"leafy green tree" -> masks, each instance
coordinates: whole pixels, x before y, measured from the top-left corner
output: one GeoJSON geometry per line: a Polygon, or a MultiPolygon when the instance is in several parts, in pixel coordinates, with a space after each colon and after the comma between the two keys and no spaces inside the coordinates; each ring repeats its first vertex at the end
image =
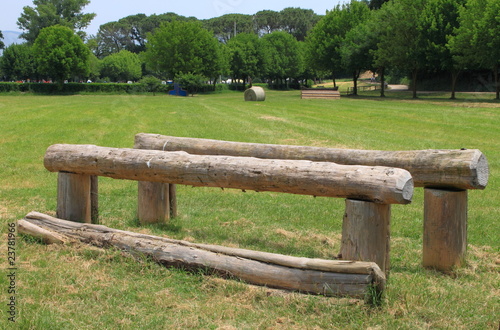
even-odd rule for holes
{"type": "Polygon", "coordinates": [[[319,16],[315,14],[313,10],[308,9],[294,8],[291,7],[283,9],[280,13],[281,30],[289,33],[295,37],[298,41],[304,41],[306,36],[308,32],[319,20],[319,16]]]}
{"type": "Polygon", "coordinates": [[[185,21],[192,21],[197,19],[193,17],[186,17],[172,13],[164,13],[166,14],[146,16],[145,14],[130,15],[115,22],[109,22],[100,26],[97,34],[93,39],[92,43],[93,47],[92,50],[97,57],[102,58],[122,50],[127,50],[134,53],[139,53],[146,50],[147,34],[153,31],[165,22],[170,22],[174,20],[185,21]]]}
{"type": "Polygon", "coordinates": [[[280,13],[275,11],[269,10],[258,11],[254,16],[254,20],[256,31],[260,36],[271,33],[277,31],[281,29],[281,17],[280,13]]]}
{"type": "Polygon", "coordinates": [[[354,86],[353,89],[353,94],[357,96],[357,84],[360,73],[366,70],[373,70],[373,59],[372,52],[376,47],[375,43],[376,39],[373,38],[370,30],[371,26],[367,23],[370,16],[370,11],[366,5],[359,3],[364,8],[364,12],[361,10],[359,18],[364,20],[365,22],[355,26],[350,30],[347,33],[341,45],[340,50],[341,59],[343,68],[352,74],[354,86]]]}
{"type": "Polygon", "coordinates": [[[331,73],[334,79],[334,86],[336,86],[335,77],[335,73],[341,71],[343,68],[342,62],[341,47],[347,32],[356,26],[362,23],[366,14],[366,4],[355,1],[351,1],[349,4],[338,5],[324,16],[311,30],[306,40],[308,44],[308,49],[309,53],[308,57],[309,61],[308,65],[319,71],[326,71],[331,73]]]}
{"type": "Polygon", "coordinates": [[[117,53],[113,54],[106,57],[101,61],[100,68],[100,72],[102,77],[108,77],[114,81],[128,81],[135,80],[139,79],[142,75],[142,64],[139,55],[126,50],[123,50],[117,53]]]}
{"type": "Polygon", "coordinates": [[[264,64],[264,60],[261,42],[256,34],[242,33],[235,37],[231,38],[227,44],[227,47],[229,51],[229,64],[231,73],[233,80],[242,80],[244,85],[248,77],[251,80],[262,73],[264,64]]]}
{"type": "Polygon", "coordinates": [[[1,30],[0,33],[0,49],[3,49],[5,46],[4,42],[1,40],[4,38],[1,30]]]}
{"type": "Polygon", "coordinates": [[[254,26],[253,19],[251,15],[238,14],[227,14],[204,21],[203,24],[206,29],[212,31],[217,39],[223,43],[227,43],[231,38],[240,33],[254,33],[254,26]]]}
{"type": "Polygon", "coordinates": [[[85,33],[81,30],[87,27],[96,15],[93,13],[82,13],[83,8],[89,4],[91,0],[33,0],[34,7],[25,6],[21,15],[18,19],[17,23],[20,29],[25,32],[20,36],[31,44],[35,41],[42,29],[48,27],[55,25],[59,25],[68,27],[78,32],[81,37],[85,37],[85,33]]]}
{"type": "Polygon", "coordinates": [[[464,67],[475,68],[487,68],[492,69],[495,78],[496,90],[496,99],[500,99],[500,84],[498,72],[500,68],[500,2],[496,0],[467,0],[466,5],[460,11],[459,20],[460,24],[454,36],[450,38],[449,47],[453,55],[454,60],[464,67]]]}
{"type": "Polygon", "coordinates": [[[202,27],[201,22],[191,21],[184,22],[178,21],[173,21],[162,25],[152,33],[148,35],[148,43],[145,58],[149,68],[157,72],[162,72],[166,74],[166,77],[173,79],[181,73],[191,73],[201,75],[207,77],[216,77],[220,71],[220,50],[218,42],[209,31],[202,27]]]}
{"type": "Polygon", "coordinates": [[[87,76],[89,72],[89,61],[90,51],[80,38],[75,34],[71,28],[57,25],[45,28],[40,33],[34,44],[32,49],[39,74],[55,79],[60,85],[61,89],[64,80],[78,76],[87,76]]]}
{"type": "Polygon", "coordinates": [[[417,80],[418,72],[426,67],[426,45],[421,28],[422,28],[420,18],[425,6],[426,0],[400,0],[396,1],[391,1],[384,5],[378,12],[377,18],[378,20],[377,25],[380,30],[380,37],[377,49],[375,53],[375,62],[380,66],[386,66],[388,62],[392,66],[404,71],[411,72],[413,92],[413,98],[417,98],[417,80]]]}
{"type": "Polygon", "coordinates": [[[30,46],[26,44],[13,44],[4,49],[3,55],[0,59],[0,69],[2,70],[4,77],[8,80],[25,80],[35,78],[36,76],[34,58],[30,46]]]}
{"type": "Polygon", "coordinates": [[[301,73],[303,59],[301,57],[302,53],[299,48],[299,43],[293,36],[286,32],[282,31],[275,31],[275,32],[262,36],[263,47],[265,58],[265,76],[276,83],[283,85],[287,78],[291,78],[301,73]]]}
{"type": "Polygon", "coordinates": [[[124,23],[116,22],[110,22],[100,26],[97,34],[95,38],[88,40],[88,43],[92,45],[91,49],[96,56],[101,59],[112,54],[117,53],[122,50],[127,48],[127,44],[130,42],[127,36],[127,27],[124,23]]]}
{"type": "Polygon", "coordinates": [[[380,9],[384,3],[388,2],[390,0],[370,0],[368,1],[364,1],[369,3],[369,8],[373,10],[380,9]]]}
{"type": "Polygon", "coordinates": [[[427,70],[432,72],[441,71],[451,71],[452,81],[451,87],[452,91],[451,99],[455,99],[455,88],[457,79],[460,72],[464,67],[459,62],[455,61],[448,46],[450,37],[459,26],[458,18],[460,9],[462,8],[466,0],[427,0],[425,7],[420,16],[420,26],[419,30],[423,35],[425,55],[427,70]]]}
{"type": "Polygon", "coordinates": [[[98,80],[100,78],[101,62],[92,52],[90,52],[89,59],[89,71],[88,78],[94,81],[98,80]]]}

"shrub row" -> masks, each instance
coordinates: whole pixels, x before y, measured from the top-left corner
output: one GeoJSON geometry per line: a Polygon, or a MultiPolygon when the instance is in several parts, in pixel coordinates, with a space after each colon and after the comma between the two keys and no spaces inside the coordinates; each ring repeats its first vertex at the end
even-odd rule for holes
{"type": "MultiPolygon", "coordinates": [[[[67,83],[62,85],[62,87],[53,83],[26,83],[4,82],[0,82],[0,93],[16,92],[20,92],[42,94],[67,94],[90,93],[132,94],[139,93],[143,93],[147,92],[146,85],[138,83],[129,84],[123,83],[67,83]]],[[[174,88],[172,84],[158,86],[157,93],[167,93],[174,88]]],[[[211,92],[215,91],[215,86],[206,84],[201,87],[197,92],[211,92]]]]}

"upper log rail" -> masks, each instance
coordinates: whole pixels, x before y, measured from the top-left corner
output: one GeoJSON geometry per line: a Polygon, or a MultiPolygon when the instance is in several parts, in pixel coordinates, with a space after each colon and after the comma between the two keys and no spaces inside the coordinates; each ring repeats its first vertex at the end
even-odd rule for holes
{"type": "Polygon", "coordinates": [[[168,151],[184,151],[191,154],[204,155],[222,155],[246,157],[253,157],[265,159],[283,159],[306,160],[317,162],[330,162],[347,165],[384,166],[404,169],[410,172],[413,177],[415,187],[420,187],[450,189],[484,189],[488,183],[489,171],[488,162],[485,155],[478,149],[446,150],[379,151],[375,150],[336,149],[332,148],[251,143],[234,142],[194,138],[175,137],[156,134],[139,133],[135,137],[135,148],[168,151]]]}
{"type": "Polygon", "coordinates": [[[296,194],[355,199],[384,204],[409,204],[413,195],[413,181],[409,172],[402,169],[376,166],[340,165],[328,162],[315,162],[304,160],[260,159],[261,158],[204,155],[192,155],[185,152],[167,152],[156,150],[146,150],[102,147],[91,145],[79,145],[57,144],[49,147],[45,153],[44,164],[48,171],[112,177],[112,178],[197,186],[231,188],[247,190],[282,192],[296,194]]]}

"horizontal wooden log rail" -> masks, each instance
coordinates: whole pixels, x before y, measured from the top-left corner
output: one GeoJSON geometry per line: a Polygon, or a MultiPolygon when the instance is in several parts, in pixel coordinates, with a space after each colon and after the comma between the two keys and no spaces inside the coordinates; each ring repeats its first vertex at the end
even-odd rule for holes
{"type": "Polygon", "coordinates": [[[484,154],[477,149],[459,150],[429,150],[395,151],[359,150],[301,146],[233,142],[205,139],[177,137],[154,134],[140,133],[135,136],[135,148],[140,149],[171,151],[184,151],[191,154],[204,155],[218,155],[252,157],[267,159],[283,159],[306,160],[317,162],[331,162],[346,165],[383,166],[405,169],[410,172],[413,178],[415,187],[422,187],[456,189],[484,189],[487,185],[489,174],[488,162],[484,154]]]}
{"type": "Polygon", "coordinates": [[[348,166],[325,162],[315,162],[300,160],[281,160],[244,157],[201,155],[192,155],[185,152],[165,152],[161,151],[102,147],[91,145],[71,145],[60,144],[50,146],[46,152],[44,160],[45,167],[52,172],[61,172],[141,181],[160,182],[197,186],[231,188],[247,190],[280,192],[296,194],[356,199],[385,204],[409,204],[413,194],[413,182],[410,173],[404,169],[352,165],[348,166]]]}
{"type": "Polygon", "coordinates": [[[302,89],[301,92],[301,98],[304,99],[340,99],[340,93],[337,89],[327,88],[317,88],[315,89],[302,89]]]}
{"type": "Polygon", "coordinates": [[[345,296],[365,299],[368,303],[378,303],[386,283],[385,275],[375,263],[302,258],[262,252],[189,242],[113,229],[100,225],[82,224],[55,218],[41,213],[31,212],[23,219],[18,221],[18,232],[42,239],[46,243],[62,243],[78,241],[104,248],[115,247],[135,255],[139,254],[150,257],[155,261],[166,266],[179,266],[185,269],[193,270],[200,269],[204,271],[208,270],[226,277],[236,277],[248,283],[276,288],[330,296],[345,296]]]}
{"type": "MultiPolygon", "coordinates": [[[[248,143],[177,137],[154,134],[139,133],[135,138],[135,148],[169,151],[184,151],[191,154],[208,155],[223,155],[260,158],[265,159],[285,159],[308,160],[316,162],[330,162],[347,165],[384,166],[406,169],[412,174],[415,187],[424,187],[424,220],[423,265],[430,268],[447,271],[464,264],[467,242],[467,189],[483,189],[487,186],[489,175],[488,161],[483,153],[476,149],[446,150],[381,151],[371,150],[360,150],[299,146],[248,143]]],[[[360,235],[361,228],[372,228],[373,220],[368,215],[372,205],[366,204],[362,208],[366,214],[363,223],[353,224],[352,219],[359,216],[356,201],[347,200],[343,231],[342,255],[351,258],[361,255],[358,249],[365,251],[365,255],[357,260],[374,260],[368,249],[361,247],[367,236],[360,235]],[[349,237],[356,237],[355,243],[349,237]]],[[[384,269],[389,267],[379,263],[389,260],[378,258],[379,265],[384,269]]],[[[171,205],[175,205],[175,197],[172,193],[170,200],[171,205]]],[[[373,242],[377,238],[373,236],[369,239],[373,242]]],[[[384,225],[382,230],[389,231],[384,225]]],[[[380,246],[374,242],[372,246],[380,246]]],[[[384,211],[378,210],[377,215],[384,211]]],[[[175,191],[175,185],[170,189],[175,191]]]]}

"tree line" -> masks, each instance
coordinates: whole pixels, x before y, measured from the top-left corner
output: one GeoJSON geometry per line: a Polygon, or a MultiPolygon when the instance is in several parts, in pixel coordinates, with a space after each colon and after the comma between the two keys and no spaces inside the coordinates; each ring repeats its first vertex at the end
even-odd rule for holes
{"type": "Polygon", "coordinates": [[[397,0],[351,1],[334,7],[324,15],[316,15],[311,9],[287,8],[279,12],[264,10],[252,15],[230,14],[205,20],[170,13],[149,16],[142,14],[134,15],[102,25],[95,36],[87,36],[82,32],[95,15],[81,13],[90,0],[34,0],[35,8],[25,7],[18,23],[24,32],[22,36],[27,43],[7,47],[0,61],[0,71],[5,80],[37,79],[50,77],[60,82],[69,79],[82,79],[120,81],[137,80],[145,76],[154,76],[161,79],[204,79],[214,83],[223,76],[244,85],[253,81],[265,81],[278,88],[285,86],[299,86],[312,79],[329,77],[335,80],[338,76],[347,74],[352,77],[356,95],[358,77],[366,70],[377,71],[384,96],[384,81],[387,72],[401,72],[410,78],[415,98],[420,76],[448,73],[453,99],[460,72],[474,70],[491,70],[495,81],[496,96],[499,100],[500,86],[498,78],[500,59],[500,2],[496,0],[397,0]]]}

